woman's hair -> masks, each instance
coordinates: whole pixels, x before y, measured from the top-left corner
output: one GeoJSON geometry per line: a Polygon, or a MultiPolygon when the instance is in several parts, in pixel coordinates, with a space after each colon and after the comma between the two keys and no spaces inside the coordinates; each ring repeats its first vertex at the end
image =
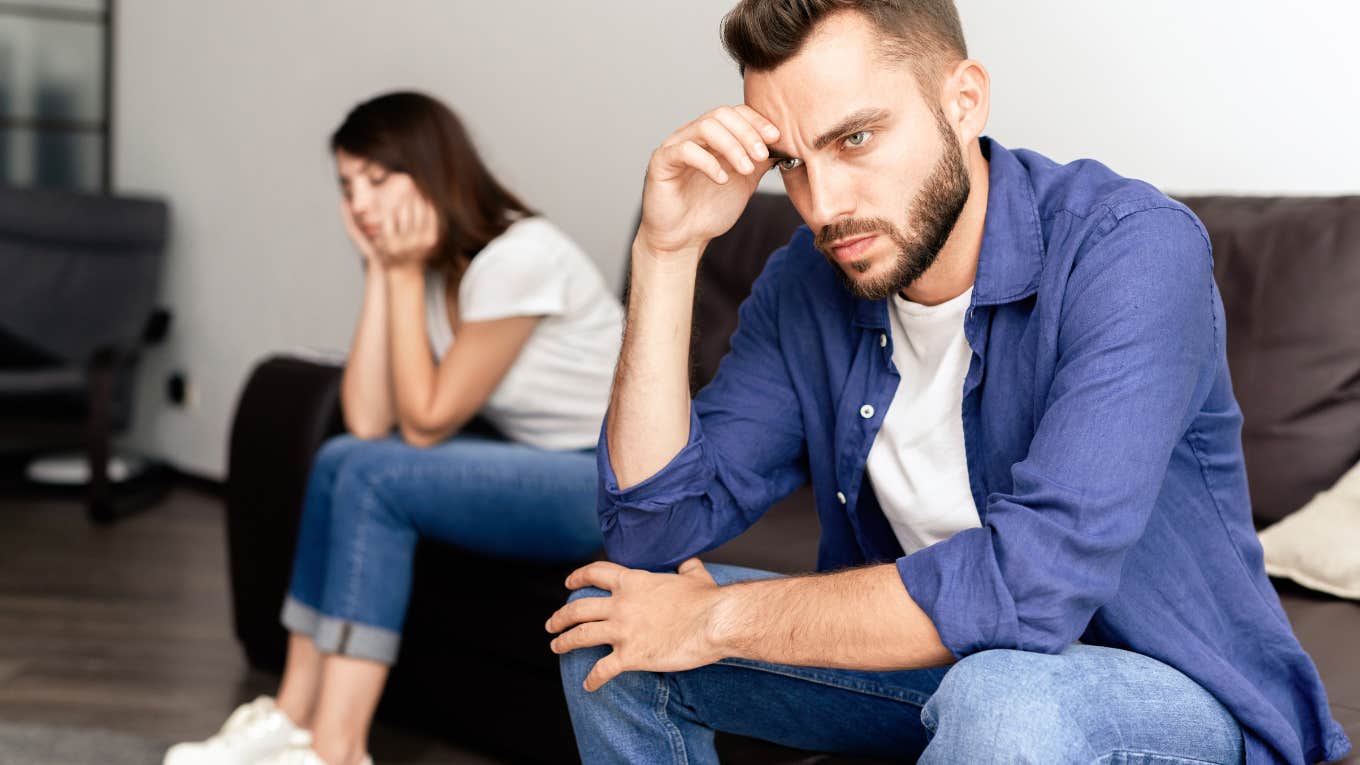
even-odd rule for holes
{"type": "Polygon", "coordinates": [[[330,147],[378,164],[389,171],[409,174],[418,190],[432,202],[440,217],[440,238],[430,265],[452,270],[458,263],[458,256],[473,258],[483,247],[505,231],[519,217],[535,213],[496,180],[479,157],[458,117],[440,101],[419,92],[395,92],[379,95],[354,107],[331,137],[330,147]]]}

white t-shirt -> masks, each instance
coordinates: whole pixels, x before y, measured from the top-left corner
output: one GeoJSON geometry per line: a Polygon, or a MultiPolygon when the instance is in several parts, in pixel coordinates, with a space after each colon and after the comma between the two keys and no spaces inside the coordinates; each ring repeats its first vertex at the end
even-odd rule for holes
{"type": "MultiPolygon", "coordinates": [[[[596,444],[608,403],[613,373],[620,349],[623,314],[619,299],[610,292],[596,266],[583,251],[552,223],[538,216],[518,220],[474,257],[459,283],[457,308],[462,323],[487,321],[517,316],[543,316],[515,361],[480,412],[509,439],[546,449],[563,450],[590,448],[596,444]]],[[[426,275],[427,331],[435,359],[442,360],[454,341],[445,295],[446,276],[432,271],[426,275]]]]}
{"type": "Polygon", "coordinates": [[[938,306],[923,306],[893,295],[889,312],[893,346],[892,359],[901,380],[868,456],[867,467],[877,498],[905,553],[909,554],[951,536],[958,531],[981,525],[969,485],[962,424],[962,387],[971,359],[971,351],[964,334],[963,320],[973,295],[971,290],[938,306]]]}

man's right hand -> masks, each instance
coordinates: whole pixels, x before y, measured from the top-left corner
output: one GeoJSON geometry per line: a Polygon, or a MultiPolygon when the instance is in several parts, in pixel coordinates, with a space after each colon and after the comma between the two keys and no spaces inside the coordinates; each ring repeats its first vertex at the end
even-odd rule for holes
{"type": "Polygon", "coordinates": [[[771,168],[767,144],[778,139],[778,128],[747,105],[717,108],[673,133],[651,156],[644,186],[641,223],[635,245],[655,257],[691,255],[697,258],[707,243],[733,226],[753,194],[762,175],[771,168]]]}

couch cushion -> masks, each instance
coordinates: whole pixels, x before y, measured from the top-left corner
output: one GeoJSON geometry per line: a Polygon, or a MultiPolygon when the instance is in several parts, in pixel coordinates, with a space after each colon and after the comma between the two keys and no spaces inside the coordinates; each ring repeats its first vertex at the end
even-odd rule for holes
{"type": "Polygon", "coordinates": [[[1360,600],[1360,470],[1358,463],[1334,487],[1318,495],[1302,509],[1260,533],[1266,570],[1272,576],[1288,578],[1308,588],[1340,597],[1360,600]]]}
{"type": "Polygon", "coordinates": [[[1216,278],[1223,296],[1228,328],[1228,356],[1235,392],[1244,414],[1243,442],[1254,512],[1259,524],[1273,522],[1302,507],[1313,495],[1331,486],[1360,456],[1360,197],[1294,198],[1246,197],[1195,197],[1183,199],[1207,226],[1213,246],[1216,278]]]}

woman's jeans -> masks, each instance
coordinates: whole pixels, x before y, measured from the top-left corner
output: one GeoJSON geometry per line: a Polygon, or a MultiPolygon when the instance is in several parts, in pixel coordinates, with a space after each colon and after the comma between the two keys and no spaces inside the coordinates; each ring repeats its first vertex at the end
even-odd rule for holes
{"type": "MultiPolygon", "coordinates": [[[[624,672],[591,694],[581,686],[591,667],[611,650],[608,646],[575,650],[561,657],[562,680],[583,764],[606,763],[717,763],[713,733],[721,730],[808,750],[873,756],[908,762],[980,765],[992,763],[1198,765],[1243,761],[1241,728],[1221,704],[1184,674],[1147,656],[1112,648],[1074,644],[1056,656],[1013,650],[987,650],[967,657],[950,667],[906,671],[874,672],[791,666],[732,659],[685,672],[624,672]]],[[[707,565],[719,585],[776,575],[737,567],[707,565]]],[[[590,587],[573,593],[572,599],[609,595],[590,587]]]]}
{"type": "Polygon", "coordinates": [[[326,442],[315,459],[307,487],[290,590],[280,618],[289,631],[311,636],[321,652],[342,654],[390,664],[395,660],[411,588],[414,552],[419,538],[436,539],[488,556],[547,562],[580,560],[591,555],[602,543],[596,512],[596,466],[593,451],[548,451],[520,444],[464,435],[427,449],[411,447],[395,437],[367,441],[343,434],[326,442]]]}

